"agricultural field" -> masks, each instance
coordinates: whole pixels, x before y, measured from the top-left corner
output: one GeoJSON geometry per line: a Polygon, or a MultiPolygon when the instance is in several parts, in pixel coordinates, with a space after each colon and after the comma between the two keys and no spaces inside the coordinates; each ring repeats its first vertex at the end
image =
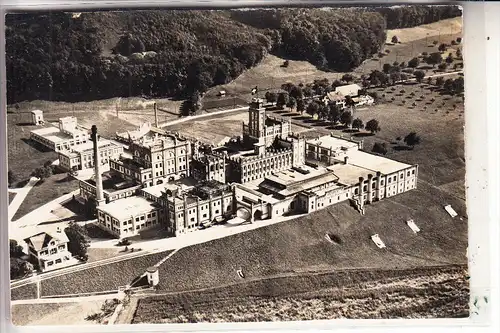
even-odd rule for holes
{"type": "Polygon", "coordinates": [[[364,319],[389,318],[443,318],[468,316],[468,284],[464,267],[432,267],[419,269],[397,270],[350,270],[320,274],[305,274],[239,283],[231,286],[200,291],[139,299],[133,323],[241,322],[333,319],[346,318],[364,319]]]}
{"type": "Polygon", "coordinates": [[[97,248],[89,247],[87,252],[88,256],[88,261],[86,262],[93,262],[110,258],[119,256],[127,253],[129,252],[125,252],[123,248],[115,248],[117,249],[109,248],[97,248]]]}
{"type": "Polygon", "coordinates": [[[463,17],[456,17],[454,18],[446,19],[431,23],[409,28],[395,29],[391,29],[387,30],[387,43],[390,43],[393,36],[396,35],[402,43],[407,43],[427,37],[431,40],[439,40],[439,37],[443,35],[458,35],[462,34],[463,17]]]}
{"type": "Polygon", "coordinates": [[[90,325],[95,322],[84,320],[89,315],[99,312],[101,305],[105,302],[102,300],[96,300],[92,301],[57,303],[22,304],[13,305],[11,309],[12,319],[13,324],[17,326],[52,325],[56,323],[59,325],[90,325]]]}
{"type": "Polygon", "coordinates": [[[7,114],[8,169],[14,173],[21,187],[28,180],[32,172],[37,168],[41,166],[48,161],[54,161],[58,159],[58,154],[43,147],[40,147],[29,140],[29,135],[30,131],[37,128],[37,126],[27,125],[29,114],[19,113],[14,114],[7,114]]]}
{"type": "MultiPolygon", "coordinates": [[[[217,145],[225,139],[234,136],[238,136],[242,134],[242,122],[248,123],[248,111],[243,111],[241,112],[237,112],[226,115],[219,115],[202,118],[166,127],[167,130],[173,131],[177,131],[186,135],[186,136],[196,138],[203,141],[217,145]]],[[[292,124],[292,132],[300,133],[310,130],[306,127],[292,124]]]]}
{"type": "Polygon", "coordinates": [[[120,287],[131,283],[143,274],[148,267],[154,265],[172,251],[166,251],[121,261],[118,261],[113,263],[63,275],[41,281],[41,296],[75,294],[84,293],[99,292],[116,290],[120,287]]]}
{"type": "Polygon", "coordinates": [[[296,121],[301,121],[315,129],[304,134],[324,134],[332,133],[356,137],[363,140],[364,150],[371,151],[375,142],[385,143],[388,148],[386,157],[407,163],[419,165],[419,180],[427,182],[435,186],[443,186],[446,190],[459,197],[464,198],[464,181],[465,171],[464,148],[464,106],[462,97],[443,95],[432,84],[411,84],[397,85],[393,87],[372,89],[371,92],[376,92],[382,100],[376,105],[356,108],[354,112],[354,118],[359,118],[365,123],[371,119],[378,119],[381,131],[372,136],[365,131],[350,133],[346,132],[343,126],[332,127],[331,124],[313,119],[307,115],[302,115],[277,112],[282,117],[290,117],[296,121]],[[413,149],[408,148],[402,140],[411,131],[415,131],[421,138],[421,143],[413,149]],[[455,186],[448,185],[453,182],[455,186]]]}

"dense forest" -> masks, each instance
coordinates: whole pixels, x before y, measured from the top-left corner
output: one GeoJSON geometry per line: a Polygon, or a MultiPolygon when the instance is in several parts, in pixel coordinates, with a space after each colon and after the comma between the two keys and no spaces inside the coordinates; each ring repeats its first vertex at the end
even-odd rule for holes
{"type": "Polygon", "coordinates": [[[457,6],[453,6],[450,5],[446,6],[404,6],[382,7],[376,7],[375,10],[383,15],[386,21],[387,28],[390,29],[406,28],[434,22],[445,19],[461,16],[463,11],[457,6]]]}
{"type": "Polygon", "coordinates": [[[418,6],[405,7],[316,9],[296,9],[213,11],[169,11],[99,12],[76,15],[60,12],[29,14],[11,14],[6,16],[6,41],[7,97],[8,103],[35,99],[75,101],[134,96],[162,97],[171,96],[184,97],[207,90],[211,86],[226,83],[260,62],[267,53],[272,52],[291,59],[307,60],[325,70],[348,71],[379,50],[385,41],[386,27],[400,27],[430,22],[462,14],[453,6],[430,7],[418,6]]]}

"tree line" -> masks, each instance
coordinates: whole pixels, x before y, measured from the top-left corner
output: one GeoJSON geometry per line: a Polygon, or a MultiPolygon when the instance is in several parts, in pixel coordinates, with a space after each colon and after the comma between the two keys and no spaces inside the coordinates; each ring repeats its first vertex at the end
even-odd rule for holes
{"type": "Polygon", "coordinates": [[[457,6],[452,5],[434,6],[411,5],[409,6],[376,7],[374,10],[383,15],[385,19],[388,29],[393,29],[413,27],[419,25],[432,23],[440,20],[457,17],[462,15],[461,9],[457,6]]]}
{"type": "Polygon", "coordinates": [[[271,51],[290,59],[307,60],[325,70],[349,71],[381,49],[386,37],[386,20],[380,11],[360,8],[340,8],[328,10],[291,8],[285,9],[234,11],[152,11],[82,13],[78,18],[63,12],[12,14],[6,15],[6,46],[7,100],[8,104],[33,99],[76,101],[135,96],[154,97],[188,97],[197,92],[203,92],[212,86],[227,83],[258,63],[271,51]]]}

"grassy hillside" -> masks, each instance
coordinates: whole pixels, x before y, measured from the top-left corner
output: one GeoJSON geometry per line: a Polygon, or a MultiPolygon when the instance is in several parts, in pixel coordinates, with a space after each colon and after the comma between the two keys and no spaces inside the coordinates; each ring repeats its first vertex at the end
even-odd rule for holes
{"type": "Polygon", "coordinates": [[[458,199],[424,183],[419,183],[419,189],[374,204],[366,207],[366,215],[362,216],[356,210],[345,203],[332,206],[299,219],[281,223],[252,231],[182,249],[160,267],[160,289],[166,291],[180,291],[228,284],[242,281],[236,271],[242,268],[246,279],[253,279],[305,272],[318,272],[344,268],[389,269],[418,267],[431,265],[466,264],[467,230],[467,218],[452,219],[441,206],[449,202],[461,216],[466,216],[465,203],[458,199]],[[388,247],[378,250],[369,237],[377,232],[388,247]],[[422,231],[415,235],[406,224],[408,218],[413,218],[422,231]],[[342,245],[332,244],[324,238],[327,233],[336,234],[342,241],[342,245]]]}
{"type": "Polygon", "coordinates": [[[357,270],[276,278],[261,281],[245,282],[226,287],[186,293],[145,298],[139,300],[133,323],[233,322],[339,319],[340,318],[365,319],[388,318],[437,318],[466,317],[468,313],[468,284],[463,266],[435,267],[416,270],[370,271],[361,271],[357,270]]]}

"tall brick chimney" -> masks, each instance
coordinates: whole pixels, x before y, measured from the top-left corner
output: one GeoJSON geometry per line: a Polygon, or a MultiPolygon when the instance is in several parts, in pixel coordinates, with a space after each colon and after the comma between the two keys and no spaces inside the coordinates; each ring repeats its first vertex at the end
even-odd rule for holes
{"type": "Polygon", "coordinates": [[[91,129],[91,138],[93,142],[94,166],[95,179],[96,187],[96,202],[97,206],[104,203],[105,199],[104,198],[103,192],[102,175],[100,171],[100,157],[98,147],[98,140],[99,138],[97,132],[97,128],[94,124],[91,129]]]}
{"type": "Polygon", "coordinates": [[[154,110],[155,122],[155,126],[157,129],[159,124],[158,121],[157,106],[156,101],[154,104],[154,110]]]}

